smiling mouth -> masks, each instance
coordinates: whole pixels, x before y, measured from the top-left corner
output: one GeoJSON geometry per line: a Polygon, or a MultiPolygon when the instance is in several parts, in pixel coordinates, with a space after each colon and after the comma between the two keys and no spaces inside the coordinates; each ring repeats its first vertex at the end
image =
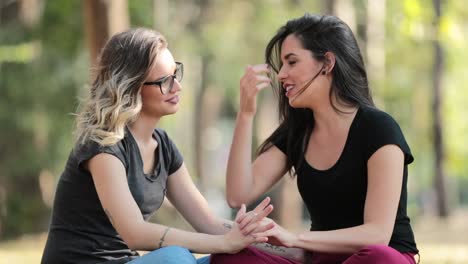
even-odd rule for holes
{"type": "Polygon", "coordinates": [[[291,91],[296,87],[293,85],[286,85],[285,87],[284,85],[285,93],[286,97],[289,97],[291,95],[291,91]]]}

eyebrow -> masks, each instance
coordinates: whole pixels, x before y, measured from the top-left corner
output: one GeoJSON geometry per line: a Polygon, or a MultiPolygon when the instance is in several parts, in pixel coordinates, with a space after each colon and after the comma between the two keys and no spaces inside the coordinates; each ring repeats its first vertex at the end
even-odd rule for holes
{"type": "Polygon", "coordinates": [[[298,56],[294,53],[288,53],[288,54],[284,56],[284,60],[286,60],[292,56],[298,56]]]}

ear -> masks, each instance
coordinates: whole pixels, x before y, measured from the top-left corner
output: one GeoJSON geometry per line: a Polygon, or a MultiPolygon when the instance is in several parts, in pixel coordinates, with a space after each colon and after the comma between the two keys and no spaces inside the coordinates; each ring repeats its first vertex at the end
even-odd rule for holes
{"type": "Polygon", "coordinates": [[[324,54],[325,58],[324,63],[324,70],[327,74],[328,73],[332,72],[333,69],[336,61],[335,53],[329,51],[324,54]]]}

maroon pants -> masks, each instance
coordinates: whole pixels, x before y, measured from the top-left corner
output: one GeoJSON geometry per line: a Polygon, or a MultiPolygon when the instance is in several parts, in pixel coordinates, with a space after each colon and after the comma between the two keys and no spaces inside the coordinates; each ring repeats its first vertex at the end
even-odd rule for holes
{"type": "MultiPolygon", "coordinates": [[[[390,247],[383,245],[371,245],[373,246],[368,246],[353,254],[339,254],[317,253],[310,253],[306,258],[306,263],[315,264],[393,264],[415,264],[414,253],[402,253],[390,247]]],[[[272,263],[279,264],[297,264],[297,262],[277,256],[272,255],[252,247],[249,247],[234,255],[226,254],[215,254],[211,256],[210,264],[233,264],[237,263],[248,264],[268,264],[272,263]]]]}

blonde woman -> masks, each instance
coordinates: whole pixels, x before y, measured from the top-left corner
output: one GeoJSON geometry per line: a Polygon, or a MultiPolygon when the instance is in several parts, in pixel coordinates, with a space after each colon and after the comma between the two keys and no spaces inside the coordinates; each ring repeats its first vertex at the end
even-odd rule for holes
{"type": "Polygon", "coordinates": [[[190,252],[207,253],[235,253],[253,243],[265,242],[268,238],[255,236],[255,232],[265,231],[273,225],[258,225],[260,221],[273,210],[268,198],[253,211],[246,214],[244,206],[240,211],[239,216],[249,215],[255,220],[242,224],[242,233],[237,225],[227,220],[217,218],[210,209],[206,201],[194,185],[178,150],[164,130],[156,127],[163,116],[176,113],[179,107],[183,64],[174,60],[164,37],[157,32],[147,29],[136,29],[114,35],[103,49],[89,96],[77,116],[76,142],[57,187],[49,234],[41,263],[147,263],[207,263],[207,258],[196,260],[190,252]],[[160,207],[166,195],[182,215],[199,233],[185,231],[146,221],[160,207]],[[136,250],[153,251],[140,257],[136,250]]]}

